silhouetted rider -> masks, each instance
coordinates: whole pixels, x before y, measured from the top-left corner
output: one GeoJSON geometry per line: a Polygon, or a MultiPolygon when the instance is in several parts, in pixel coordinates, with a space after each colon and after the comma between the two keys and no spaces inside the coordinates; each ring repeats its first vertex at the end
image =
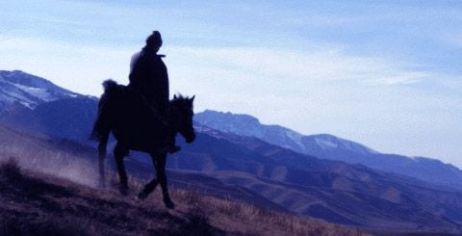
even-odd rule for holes
{"type": "MultiPolygon", "coordinates": [[[[166,66],[162,60],[165,55],[156,54],[162,45],[162,39],[160,34],[158,31],[154,31],[146,40],[146,44],[141,51],[133,55],[130,63],[129,86],[132,89],[139,92],[144,98],[159,114],[162,119],[168,120],[169,90],[169,80],[166,66]]],[[[165,150],[169,152],[176,152],[180,148],[174,145],[174,137],[170,137],[166,145],[165,150]]]]}
{"type": "Polygon", "coordinates": [[[148,101],[153,106],[164,115],[167,110],[169,101],[169,80],[166,66],[162,60],[163,55],[156,54],[162,45],[162,39],[160,34],[158,31],[154,31],[146,40],[146,46],[139,52],[132,56],[130,65],[131,69],[129,77],[129,86],[140,92],[148,101]]]}

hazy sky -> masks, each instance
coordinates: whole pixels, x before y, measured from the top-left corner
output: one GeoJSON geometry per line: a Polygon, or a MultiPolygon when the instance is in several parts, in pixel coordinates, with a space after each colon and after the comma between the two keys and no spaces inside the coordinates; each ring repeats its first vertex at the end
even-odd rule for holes
{"type": "Polygon", "coordinates": [[[61,86],[84,94],[99,95],[102,91],[100,83],[108,77],[126,84],[131,55],[141,48],[147,35],[158,29],[163,35],[164,45],[160,52],[165,54],[171,81],[171,93],[196,94],[196,111],[207,109],[251,114],[259,118],[262,123],[283,125],[305,134],[328,133],[360,142],[381,152],[433,157],[462,166],[462,1],[414,1],[410,0],[358,1],[306,1],[165,1],[51,1],[1,1],[0,6],[0,69],[10,70],[18,69],[44,77],[61,86]]]}

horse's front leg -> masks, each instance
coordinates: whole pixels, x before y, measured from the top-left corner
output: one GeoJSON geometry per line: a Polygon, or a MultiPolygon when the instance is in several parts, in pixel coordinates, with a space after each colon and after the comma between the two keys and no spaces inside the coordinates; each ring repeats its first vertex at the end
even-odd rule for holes
{"type": "MultiPolygon", "coordinates": [[[[152,177],[154,178],[146,185],[145,186],[141,192],[139,193],[138,198],[143,200],[152,192],[153,192],[156,187],[158,183],[158,181],[156,177],[152,177]]],[[[154,169],[157,173],[157,165],[154,154],[151,154],[151,157],[154,168],[154,169]]]]}
{"type": "Polygon", "coordinates": [[[167,155],[165,154],[160,154],[156,160],[157,160],[156,173],[157,171],[157,177],[162,189],[163,199],[165,206],[170,209],[174,209],[175,205],[172,201],[169,195],[167,184],[166,171],[166,159],[167,155]]]}
{"type": "Polygon", "coordinates": [[[127,195],[128,191],[128,179],[124,163],[124,158],[128,153],[128,149],[122,145],[118,142],[114,150],[114,155],[115,159],[120,182],[119,190],[121,194],[126,195],[127,195]]]}

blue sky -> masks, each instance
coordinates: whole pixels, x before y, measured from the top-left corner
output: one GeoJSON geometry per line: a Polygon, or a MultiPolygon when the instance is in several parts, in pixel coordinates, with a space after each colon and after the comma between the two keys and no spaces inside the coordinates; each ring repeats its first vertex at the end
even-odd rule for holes
{"type": "Polygon", "coordinates": [[[252,114],[267,124],[280,124],[305,134],[328,133],[360,142],[381,152],[433,157],[462,167],[462,64],[462,3],[457,1],[254,1],[63,1],[0,1],[0,69],[19,69],[47,78],[59,85],[84,94],[98,95],[102,92],[100,82],[107,78],[113,78],[126,84],[131,55],[141,48],[147,35],[154,29],[161,31],[165,42],[161,52],[167,55],[165,59],[171,79],[171,93],[196,94],[196,111],[207,109],[252,114]]]}

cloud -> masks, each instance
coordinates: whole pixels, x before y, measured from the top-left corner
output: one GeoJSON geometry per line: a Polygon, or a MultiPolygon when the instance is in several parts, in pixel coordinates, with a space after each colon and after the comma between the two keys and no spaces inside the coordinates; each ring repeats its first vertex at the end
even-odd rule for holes
{"type": "Polygon", "coordinates": [[[371,79],[371,82],[381,84],[393,86],[396,85],[411,85],[416,84],[426,79],[428,79],[432,76],[427,72],[413,71],[400,71],[391,76],[384,77],[378,76],[378,78],[374,80],[375,79],[371,79]]]}
{"type": "MultiPolygon", "coordinates": [[[[380,151],[400,153],[410,155],[434,155],[445,159],[439,147],[431,146],[432,140],[453,137],[455,133],[462,131],[457,125],[458,117],[462,112],[460,104],[460,88],[456,97],[448,95],[449,88],[456,89],[461,85],[454,76],[434,71],[427,70],[422,66],[407,62],[393,61],[367,56],[350,55],[340,48],[331,48],[301,52],[281,49],[270,49],[253,47],[198,48],[180,47],[170,47],[167,52],[167,63],[169,67],[173,88],[192,94],[197,94],[198,111],[205,108],[257,115],[262,122],[281,124],[307,134],[316,133],[331,133],[362,142],[380,151]]],[[[451,151],[445,152],[448,156],[460,142],[452,141],[445,144],[451,151]]],[[[455,162],[453,158],[444,160],[455,162]]]]}
{"type": "Polygon", "coordinates": [[[407,85],[416,83],[428,77],[427,71],[415,71],[411,69],[411,65],[399,64],[374,57],[349,55],[338,49],[327,48],[314,51],[296,52],[291,50],[244,47],[212,48],[198,48],[176,47],[169,49],[169,53],[180,56],[184,58],[175,57],[173,63],[183,66],[195,67],[194,71],[205,69],[213,71],[208,76],[230,77],[234,75],[234,79],[239,80],[255,78],[263,78],[269,82],[274,79],[288,80],[295,83],[309,81],[351,81],[389,85],[407,85]]]}

